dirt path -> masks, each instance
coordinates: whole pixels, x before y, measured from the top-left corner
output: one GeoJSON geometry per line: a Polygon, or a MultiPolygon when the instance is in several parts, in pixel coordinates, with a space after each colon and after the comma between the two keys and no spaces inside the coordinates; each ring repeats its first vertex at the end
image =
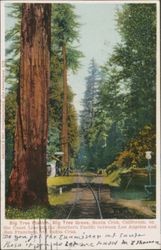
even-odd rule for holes
{"type": "Polygon", "coordinates": [[[99,213],[98,208],[96,202],[92,193],[89,189],[90,188],[81,188],[78,191],[78,195],[80,196],[76,198],[78,198],[75,206],[72,213],[70,218],[73,219],[82,219],[99,218],[99,213]]]}

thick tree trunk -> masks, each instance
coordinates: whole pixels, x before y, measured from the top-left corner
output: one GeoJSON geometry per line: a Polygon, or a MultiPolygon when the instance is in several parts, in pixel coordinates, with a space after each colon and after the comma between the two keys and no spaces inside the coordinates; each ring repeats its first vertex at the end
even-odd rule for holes
{"type": "Polygon", "coordinates": [[[37,4],[25,3],[23,5],[21,31],[21,46],[20,69],[20,81],[18,95],[18,100],[17,121],[15,134],[14,151],[14,165],[10,177],[9,193],[7,200],[8,204],[20,208],[28,207],[34,204],[48,204],[47,186],[46,181],[47,177],[46,156],[46,150],[48,131],[48,88],[50,76],[50,28],[51,4],[37,4]]]}
{"type": "Polygon", "coordinates": [[[67,87],[68,89],[67,82],[67,70],[66,53],[66,46],[64,45],[62,49],[63,59],[63,105],[62,122],[62,129],[61,134],[62,132],[61,139],[62,151],[64,154],[62,159],[63,163],[63,164],[66,168],[68,165],[69,160],[68,151],[68,97],[67,99],[68,92],[67,87]]]}

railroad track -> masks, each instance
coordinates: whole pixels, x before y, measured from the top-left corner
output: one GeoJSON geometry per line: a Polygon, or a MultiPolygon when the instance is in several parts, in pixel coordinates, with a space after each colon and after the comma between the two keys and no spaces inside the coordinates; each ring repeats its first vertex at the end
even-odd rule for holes
{"type": "Polygon", "coordinates": [[[101,207],[99,197],[100,190],[96,191],[92,188],[91,184],[89,183],[87,179],[86,184],[80,186],[80,184],[77,185],[76,192],[76,197],[74,203],[73,203],[67,216],[66,219],[71,219],[76,218],[80,219],[82,218],[103,219],[101,207]]]}

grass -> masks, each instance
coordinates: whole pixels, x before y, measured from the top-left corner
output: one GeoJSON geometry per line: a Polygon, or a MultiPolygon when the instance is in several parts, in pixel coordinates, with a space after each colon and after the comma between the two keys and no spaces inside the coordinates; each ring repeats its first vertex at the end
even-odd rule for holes
{"type": "Polygon", "coordinates": [[[116,186],[116,187],[120,185],[120,176],[121,170],[119,169],[113,172],[107,176],[104,176],[103,179],[103,184],[107,184],[111,186],[116,186]]]}
{"type": "Polygon", "coordinates": [[[124,190],[126,189],[120,190],[121,189],[117,190],[116,190],[112,192],[112,197],[116,199],[120,199],[135,200],[145,200],[146,196],[146,194],[144,190],[145,189],[139,190],[135,189],[131,190],[133,189],[124,190]]]}
{"type": "Polygon", "coordinates": [[[75,177],[73,176],[58,176],[54,177],[48,177],[47,182],[48,187],[56,186],[60,186],[74,184],[75,182],[75,177]]]}
{"type": "Polygon", "coordinates": [[[96,173],[87,171],[86,172],[82,172],[81,174],[82,176],[91,177],[95,177],[96,175],[96,173]]]}
{"type": "Polygon", "coordinates": [[[27,210],[21,209],[23,210],[11,207],[7,206],[9,207],[6,207],[6,218],[9,219],[43,219],[52,218],[54,213],[53,208],[49,207],[38,206],[34,206],[31,208],[25,209],[27,210]]]}
{"type": "MultiPolygon", "coordinates": [[[[132,170],[130,169],[123,168],[119,168],[115,170],[114,171],[107,175],[103,174],[105,175],[101,175],[104,176],[103,180],[103,184],[107,184],[111,186],[120,186],[121,182],[121,176],[119,175],[128,173],[132,170]]],[[[126,181],[127,183],[127,178],[126,181]]],[[[145,180],[145,177],[144,178],[145,180]]]]}
{"type": "Polygon", "coordinates": [[[70,192],[66,192],[64,193],[60,194],[62,195],[58,194],[53,194],[55,195],[51,194],[49,196],[49,201],[50,205],[54,206],[57,205],[64,205],[66,203],[74,201],[75,195],[72,195],[74,194],[70,192]]]}

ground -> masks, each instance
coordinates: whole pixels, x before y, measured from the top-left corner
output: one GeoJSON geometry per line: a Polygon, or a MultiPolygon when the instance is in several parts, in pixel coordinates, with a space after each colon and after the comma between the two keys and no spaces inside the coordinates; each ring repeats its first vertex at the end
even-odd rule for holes
{"type": "Polygon", "coordinates": [[[99,201],[103,216],[104,219],[113,218],[120,218],[122,219],[127,218],[131,219],[136,218],[155,218],[155,214],[156,204],[155,200],[147,200],[143,185],[139,189],[130,188],[130,186],[125,189],[120,187],[120,179],[118,173],[112,173],[108,176],[104,175],[98,175],[90,172],[82,174],[77,172],[72,174],[72,176],[64,176],[48,177],[47,182],[48,186],[49,200],[50,205],[48,208],[44,207],[36,206],[30,209],[21,211],[20,210],[9,207],[6,210],[6,217],[9,218],[57,218],[62,219],[68,217],[68,214],[72,206],[74,208],[72,212],[71,218],[99,218],[99,216],[95,197],[93,195],[93,191],[97,197],[99,201]],[[91,191],[88,185],[89,183],[93,190],[91,193],[91,191]]]}

